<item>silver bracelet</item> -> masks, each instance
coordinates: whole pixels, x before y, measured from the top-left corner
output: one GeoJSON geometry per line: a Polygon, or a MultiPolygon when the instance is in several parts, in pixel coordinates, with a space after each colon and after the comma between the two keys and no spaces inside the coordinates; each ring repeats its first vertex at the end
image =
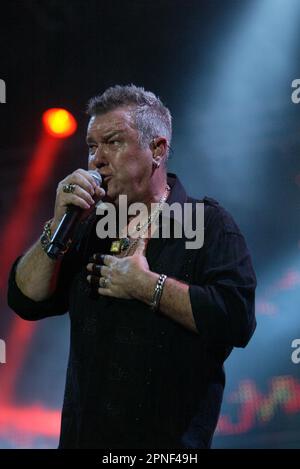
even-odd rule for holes
{"type": "Polygon", "coordinates": [[[168,277],[164,274],[160,274],[159,278],[156,284],[153,296],[152,301],[150,305],[152,311],[156,311],[158,309],[159,305],[163,290],[164,284],[167,278],[168,277]]]}
{"type": "Polygon", "coordinates": [[[40,238],[41,245],[45,253],[47,254],[47,250],[50,244],[51,240],[51,223],[53,219],[49,219],[44,225],[42,234],[40,238]]]}

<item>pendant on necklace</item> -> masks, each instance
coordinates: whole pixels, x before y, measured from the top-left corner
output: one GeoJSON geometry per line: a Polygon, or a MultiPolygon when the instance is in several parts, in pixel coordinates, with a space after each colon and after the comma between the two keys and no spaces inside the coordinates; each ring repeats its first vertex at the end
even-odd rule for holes
{"type": "Polygon", "coordinates": [[[127,238],[121,238],[121,239],[113,241],[110,248],[110,252],[117,254],[123,251],[128,248],[130,244],[130,240],[127,238]]]}

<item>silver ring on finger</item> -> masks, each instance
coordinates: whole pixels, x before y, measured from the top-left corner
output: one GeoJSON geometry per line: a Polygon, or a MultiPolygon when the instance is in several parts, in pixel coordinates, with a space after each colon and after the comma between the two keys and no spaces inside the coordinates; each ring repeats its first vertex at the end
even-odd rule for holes
{"type": "Polygon", "coordinates": [[[108,279],[104,278],[105,277],[100,277],[99,283],[101,288],[107,288],[108,283],[108,279]]]}
{"type": "Polygon", "coordinates": [[[76,184],[71,183],[69,184],[64,184],[62,188],[63,192],[68,193],[74,193],[76,186],[76,184]]]}

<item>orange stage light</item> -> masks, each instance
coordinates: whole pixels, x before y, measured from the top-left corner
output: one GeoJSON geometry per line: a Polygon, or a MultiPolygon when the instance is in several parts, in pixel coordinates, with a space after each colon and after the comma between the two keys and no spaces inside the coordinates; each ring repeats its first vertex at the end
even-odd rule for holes
{"type": "Polygon", "coordinates": [[[77,127],[77,123],[75,119],[71,113],[65,109],[61,108],[51,108],[44,112],[43,117],[43,123],[45,128],[48,133],[54,137],[59,138],[65,138],[70,136],[76,131],[77,127]]]}

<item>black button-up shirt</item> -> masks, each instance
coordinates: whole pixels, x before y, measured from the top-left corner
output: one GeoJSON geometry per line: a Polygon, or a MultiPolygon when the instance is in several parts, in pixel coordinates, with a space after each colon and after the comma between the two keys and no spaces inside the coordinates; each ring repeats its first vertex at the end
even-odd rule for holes
{"type": "MultiPolygon", "coordinates": [[[[55,293],[47,300],[36,302],[23,295],[15,281],[16,261],[11,271],[8,293],[8,303],[23,319],[34,320],[69,312],[71,324],[71,342],[61,428],[60,448],[202,448],[209,447],[219,414],[224,386],[223,363],[233,348],[246,346],[255,329],[254,302],[256,280],[249,253],[243,236],[230,214],[213,199],[205,197],[201,200],[204,204],[204,246],[199,249],[185,249],[186,238],[151,239],[147,245],[146,256],[151,270],[188,283],[190,299],[198,334],[189,330],[163,314],[153,313],[147,305],[137,300],[128,300],[105,297],[93,293],[86,279],[88,258],[95,252],[109,252],[110,242],[97,238],[95,227],[97,217],[90,218],[81,225],[75,242],[63,260],[55,293]]],[[[168,180],[171,190],[168,204],[192,202],[194,207],[196,201],[187,196],[183,187],[175,175],[169,173],[168,180]]]]}

